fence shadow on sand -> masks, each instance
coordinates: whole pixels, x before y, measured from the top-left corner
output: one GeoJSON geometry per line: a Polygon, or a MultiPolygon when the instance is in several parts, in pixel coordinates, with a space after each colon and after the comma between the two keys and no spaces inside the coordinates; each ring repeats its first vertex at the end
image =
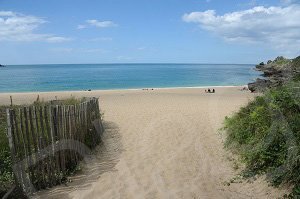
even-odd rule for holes
{"type": "Polygon", "coordinates": [[[102,174],[106,172],[114,171],[116,165],[119,161],[120,156],[123,150],[123,147],[121,141],[121,136],[119,132],[118,126],[113,122],[108,121],[104,121],[103,124],[105,130],[101,138],[101,142],[90,155],[87,155],[82,162],[80,166],[81,170],[74,175],[69,177],[70,182],[66,184],[61,185],[48,190],[43,190],[36,194],[36,198],[70,198],[68,194],[74,190],[85,190],[101,177],[102,174]]]}

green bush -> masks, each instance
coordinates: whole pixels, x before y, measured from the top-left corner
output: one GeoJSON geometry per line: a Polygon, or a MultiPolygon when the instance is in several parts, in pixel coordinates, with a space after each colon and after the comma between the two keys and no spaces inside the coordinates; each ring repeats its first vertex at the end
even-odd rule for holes
{"type": "Polygon", "coordinates": [[[296,57],[294,60],[293,58],[292,65],[294,68],[299,68],[300,66],[300,56],[296,57]]]}
{"type": "Polygon", "coordinates": [[[8,144],[8,140],[6,134],[7,128],[6,130],[7,125],[6,116],[6,107],[2,106],[0,106],[0,151],[7,150],[9,150],[8,144]]]}
{"type": "Polygon", "coordinates": [[[292,68],[295,74],[294,76],[294,80],[296,81],[300,81],[300,56],[299,56],[293,60],[292,64],[292,68]]]}
{"type": "Polygon", "coordinates": [[[276,58],[273,63],[276,63],[278,65],[283,65],[288,64],[292,61],[289,59],[287,59],[282,56],[280,56],[276,58]]]}
{"type": "Polygon", "coordinates": [[[261,96],[257,97],[245,107],[231,117],[226,117],[224,129],[226,130],[227,136],[225,146],[230,149],[239,154],[246,167],[244,174],[251,175],[266,173],[268,178],[273,185],[279,185],[283,183],[291,183],[296,185],[300,185],[300,82],[293,82],[279,88],[275,88],[268,91],[261,96]]]}
{"type": "Polygon", "coordinates": [[[6,134],[7,129],[6,112],[6,107],[2,106],[0,106],[0,196],[4,194],[5,194],[6,190],[11,186],[13,182],[12,165],[9,148],[8,141],[6,134]]]}

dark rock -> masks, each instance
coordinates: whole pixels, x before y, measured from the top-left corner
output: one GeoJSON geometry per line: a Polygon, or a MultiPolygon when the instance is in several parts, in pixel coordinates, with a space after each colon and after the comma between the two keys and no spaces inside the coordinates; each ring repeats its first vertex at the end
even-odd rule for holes
{"type": "Polygon", "coordinates": [[[251,92],[255,92],[256,91],[261,92],[265,90],[272,84],[270,80],[264,79],[262,79],[258,78],[255,82],[251,83],[248,84],[248,88],[251,92]]]}
{"type": "Polygon", "coordinates": [[[293,60],[287,59],[281,56],[279,56],[273,61],[269,60],[266,65],[263,62],[258,65],[256,65],[256,70],[261,71],[263,75],[260,75],[266,78],[264,79],[260,79],[258,78],[255,82],[251,83],[248,84],[248,87],[252,92],[257,91],[263,91],[268,88],[275,87],[279,86],[287,82],[296,77],[300,77],[300,56],[296,58],[293,60]]]}

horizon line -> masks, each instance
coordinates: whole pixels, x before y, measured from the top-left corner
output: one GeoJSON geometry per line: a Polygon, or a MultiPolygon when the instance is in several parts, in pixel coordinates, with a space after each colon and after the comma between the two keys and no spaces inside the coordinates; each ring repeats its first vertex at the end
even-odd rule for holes
{"type": "Polygon", "coordinates": [[[108,63],[45,63],[27,64],[3,64],[1,65],[8,66],[18,66],[25,65],[23,66],[32,65],[106,65],[104,64],[111,65],[115,65],[122,64],[126,65],[133,64],[131,65],[143,64],[148,65],[163,64],[174,64],[178,65],[182,64],[199,65],[203,65],[207,64],[208,65],[256,65],[258,64],[250,63],[199,63],[191,62],[193,63],[175,62],[144,62],[146,63],[140,62],[136,62],[132,63],[128,62],[121,63],[123,62],[117,63],[119,62],[110,62],[108,63]]]}

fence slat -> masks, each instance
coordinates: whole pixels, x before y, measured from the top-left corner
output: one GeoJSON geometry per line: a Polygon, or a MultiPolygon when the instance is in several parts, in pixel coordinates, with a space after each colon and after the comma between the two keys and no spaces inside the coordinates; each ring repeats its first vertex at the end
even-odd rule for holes
{"type": "MultiPolygon", "coordinates": [[[[46,132],[47,131],[45,121],[44,109],[41,105],[39,108],[40,125],[41,129],[41,134],[42,140],[41,138],[42,145],[44,149],[49,146],[48,136],[46,132]]],[[[44,150],[43,152],[44,156],[43,159],[44,165],[44,169],[47,172],[43,173],[44,185],[47,187],[52,186],[50,185],[51,177],[51,173],[50,162],[49,158],[48,151],[44,150]]]]}
{"type": "Polygon", "coordinates": [[[29,122],[27,106],[23,108],[24,117],[25,129],[24,134],[26,138],[26,141],[24,140],[26,143],[27,149],[28,167],[28,171],[29,177],[30,179],[34,179],[34,172],[32,166],[33,166],[32,155],[31,157],[32,153],[31,142],[32,139],[30,135],[29,128],[29,122]]]}
{"type": "MultiPolygon", "coordinates": [[[[69,135],[71,140],[74,141],[76,140],[75,136],[75,132],[76,128],[74,125],[74,118],[72,114],[74,114],[74,106],[70,106],[69,113],[68,112],[69,116],[68,115],[69,119],[69,135]]],[[[77,151],[73,150],[71,152],[72,164],[73,162],[76,166],[77,165],[77,161],[76,152],[77,151]]],[[[71,144],[71,148],[74,149],[75,149],[76,146],[75,145],[73,141],[71,144]]]]}
{"type": "Polygon", "coordinates": [[[27,150],[28,150],[26,138],[25,128],[24,121],[24,117],[23,113],[22,108],[19,109],[20,123],[20,137],[22,142],[23,148],[23,152],[20,158],[21,163],[22,161],[22,167],[23,171],[22,173],[21,171],[24,185],[24,189],[27,190],[25,191],[31,193],[29,181],[29,175],[26,171],[26,168],[28,168],[30,164],[29,161],[29,154],[27,150]]]}
{"type": "Polygon", "coordinates": [[[59,158],[59,153],[56,151],[58,150],[56,145],[57,135],[57,123],[56,116],[57,118],[56,110],[56,106],[50,106],[50,111],[49,109],[50,115],[50,125],[51,129],[52,147],[53,161],[55,173],[55,184],[59,184],[60,182],[60,175],[59,158]]]}
{"type": "Polygon", "coordinates": [[[41,189],[43,186],[43,182],[42,175],[41,175],[43,172],[41,159],[42,155],[41,153],[42,147],[40,144],[40,132],[38,120],[38,116],[37,111],[35,106],[33,106],[32,109],[32,125],[34,129],[35,130],[31,132],[35,135],[34,141],[35,140],[34,142],[37,148],[37,153],[36,171],[37,189],[41,189]]]}
{"type": "MultiPolygon", "coordinates": [[[[7,123],[8,127],[7,130],[7,134],[9,142],[9,145],[11,153],[12,160],[12,164],[15,165],[17,164],[16,151],[16,147],[15,149],[16,143],[16,141],[14,135],[15,131],[13,123],[13,113],[10,109],[6,109],[7,119],[7,123]]],[[[16,184],[20,184],[17,182],[19,182],[18,178],[20,177],[19,173],[19,169],[16,169],[16,173],[14,173],[14,177],[16,184]]]]}
{"type": "MultiPolygon", "coordinates": [[[[19,122],[17,121],[17,117],[16,110],[12,109],[14,110],[11,110],[11,113],[13,116],[11,120],[11,124],[13,124],[15,132],[13,133],[15,134],[14,136],[16,143],[15,141],[16,156],[16,160],[19,162],[22,160],[22,156],[21,153],[22,149],[21,147],[19,127],[19,122]]],[[[20,163],[17,163],[16,161],[16,167],[18,179],[19,179],[21,188],[23,189],[24,183],[23,175],[21,171],[21,168],[24,167],[23,162],[23,161],[20,163]]]]}
{"type": "MultiPolygon", "coordinates": [[[[42,151],[44,147],[43,144],[42,139],[42,135],[41,128],[39,120],[41,119],[39,115],[39,109],[38,107],[34,107],[34,111],[35,125],[37,134],[38,152],[39,150],[38,154],[40,158],[41,159],[42,159],[43,155],[42,151]]],[[[45,168],[44,161],[42,160],[40,160],[38,163],[39,179],[40,188],[44,188],[46,187],[44,174],[45,172],[45,168]]]]}
{"type": "MultiPolygon", "coordinates": [[[[60,123],[59,134],[59,139],[62,140],[64,139],[63,134],[65,133],[63,132],[64,130],[63,112],[63,107],[61,106],[59,106],[59,119],[60,123]]],[[[61,155],[60,157],[62,172],[64,178],[65,175],[65,170],[66,172],[65,165],[65,154],[64,145],[61,145],[63,150],[60,151],[61,155]]]]}
{"type": "MultiPolygon", "coordinates": [[[[74,130],[73,138],[77,141],[78,141],[78,119],[77,115],[78,117],[78,113],[77,109],[78,111],[77,105],[74,105],[73,110],[73,132],[74,130]]],[[[78,146],[77,142],[75,144],[74,142],[75,152],[76,162],[79,161],[78,146]]]]}
{"type": "Polygon", "coordinates": [[[35,172],[33,176],[32,182],[39,188],[41,187],[38,178],[39,171],[37,166],[38,158],[38,147],[37,134],[36,129],[33,122],[34,118],[33,107],[29,107],[29,122],[31,130],[32,141],[35,154],[34,157],[34,163],[32,164],[36,165],[34,167],[35,172]]]}
{"type": "Polygon", "coordinates": [[[54,177],[53,172],[54,174],[53,158],[52,154],[50,150],[50,145],[52,148],[52,143],[51,130],[49,122],[48,113],[48,109],[45,105],[44,107],[44,111],[45,125],[45,129],[47,137],[47,147],[49,148],[48,155],[48,163],[49,167],[48,180],[49,187],[52,187],[53,185],[53,181],[54,177]]]}
{"type": "MultiPolygon", "coordinates": [[[[58,144],[59,142],[59,120],[58,105],[56,105],[53,110],[54,112],[53,116],[54,126],[55,144],[58,144]]],[[[56,152],[57,150],[55,157],[56,161],[57,175],[56,173],[57,179],[58,184],[61,184],[61,174],[60,157],[60,149],[59,145],[56,145],[55,150],[56,148],[56,152]]]]}

